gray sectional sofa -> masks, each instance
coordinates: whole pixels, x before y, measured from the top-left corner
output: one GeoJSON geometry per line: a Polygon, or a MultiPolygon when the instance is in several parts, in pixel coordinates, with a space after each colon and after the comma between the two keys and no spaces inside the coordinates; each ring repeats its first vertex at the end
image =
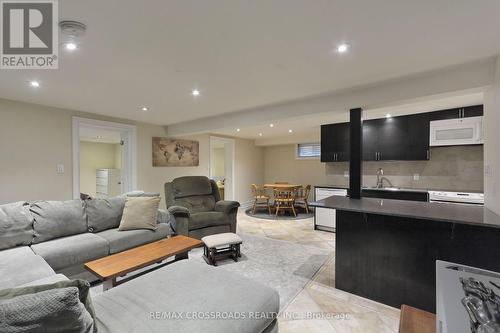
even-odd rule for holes
{"type": "MultiPolygon", "coordinates": [[[[271,316],[262,316],[263,312],[270,314],[279,312],[279,296],[275,290],[233,273],[199,263],[183,260],[146,274],[92,297],[99,332],[277,332],[277,321],[271,316]],[[209,316],[218,314],[231,315],[238,314],[239,318],[217,320],[206,317],[196,320],[192,318],[201,314],[209,316]],[[183,313],[181,318],[168,318],[168,313],[183,313]]],[[[0,206],[0,289],[52,283],[73,278],[84,278],[90,281],[96,280],[95,276],[84,270],[83,263],[101,257],[118,252],[168,236],[170,232],[169,213],[160,210],[157,231],[143,230],[117,231],[126,197],[120,197],[107,200],[42,201],[33,203],[19,202],[0,206]]]]}

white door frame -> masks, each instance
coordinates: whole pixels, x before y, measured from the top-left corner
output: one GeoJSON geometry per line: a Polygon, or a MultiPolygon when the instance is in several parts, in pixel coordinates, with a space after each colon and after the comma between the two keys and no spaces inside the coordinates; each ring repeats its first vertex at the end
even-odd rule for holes
{"type": "MultiPolygon", "coordinates": [[[[229,188],[229,194],[225,184],[225,200],[236,200],[235,195],[235,140],[230,138],[214,136],[210,136],[209,155],[209,177],[211,178],[213,177],[212,172],[212,152],[213,146],[215,141],[223,142],[226,151],[225,158],[225,169],[229,163],[231,167],[230,178],[231,176],[230,182],[231,186],[229,188]],[[228,161],[227,151],[231,152],[230,153],[230,161],[228,161]]],[[[229,177],[226,175],[226,179],[229,177]]]]}
{"type": "Polygon", "coordinates": [[[126,192],[137,189],[137,131],[136,126],[106,121],[77,117],[72,117],[72,144],[73,166],[73,198],[80,198],[80,128],[87,127],[103,129],[107,130],[120,131],[123,139],[126,143],[123,148],[122,158],[124,169],[122,174],[123,190],[126,192]]]}

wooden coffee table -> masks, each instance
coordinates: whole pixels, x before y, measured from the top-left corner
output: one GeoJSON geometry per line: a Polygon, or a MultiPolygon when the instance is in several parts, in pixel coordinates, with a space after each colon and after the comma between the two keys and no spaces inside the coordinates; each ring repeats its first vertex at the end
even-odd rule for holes
{"type": "Polygon", "coordinates": [[[105,257],[85,263],[85,268],[103,280],[103,289],[107,290],[133,278],[150,271],[142,272],[127,279],[123,279],[117,282],[116,278],[126,274],[162,261],[168,258],[175,256],[175,260],[188,259],[188,253],[191,249],[204,245],[200,240],[180,235],[172,237],[164,239],[105,257]]]}

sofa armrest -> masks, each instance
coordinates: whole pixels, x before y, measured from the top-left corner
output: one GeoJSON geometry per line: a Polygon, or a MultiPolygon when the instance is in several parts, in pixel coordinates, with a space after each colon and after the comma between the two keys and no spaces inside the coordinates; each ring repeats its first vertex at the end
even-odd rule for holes
{"type": "Polygon", "coordinates": [[[176,217],[178,216],[189,217],[190,215],[190,213],[188,209],[184,207],[180,206],[172,206],[168,208],[168,210],[169,212],[176,217]]]}
{"type": "Polygon", "coordinates": [[[221,212],[228,214],[233,210],[238,208],[240,205],[240,203],[236,201],[231,201],[221,200],[223,201],[218,201],[215,206],[215,210],[221,212]]]}
{"type": "Polygon", "coordinates": [[[167,211],[162,209],[158,209],[157,222],[158,223],[169,223],[171,218],[171,214],[167,211]]]}

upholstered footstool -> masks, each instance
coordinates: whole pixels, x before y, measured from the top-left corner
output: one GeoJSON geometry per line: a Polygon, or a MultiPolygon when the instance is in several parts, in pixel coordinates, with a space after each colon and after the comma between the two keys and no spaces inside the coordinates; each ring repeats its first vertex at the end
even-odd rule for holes
{"type": "Polygon", "coordinates": [[[224,258],[231,258],[237,262],[238,258],[241,257],[240,246],[242,244],[242,240],[237,234],[231,233],[223,233],[221,234],[217,234],[204,237],[201,239],[204,244],[204,253],[203,257],[207,263],[211,265],[216,266],[217,260],[224,258]]]}

